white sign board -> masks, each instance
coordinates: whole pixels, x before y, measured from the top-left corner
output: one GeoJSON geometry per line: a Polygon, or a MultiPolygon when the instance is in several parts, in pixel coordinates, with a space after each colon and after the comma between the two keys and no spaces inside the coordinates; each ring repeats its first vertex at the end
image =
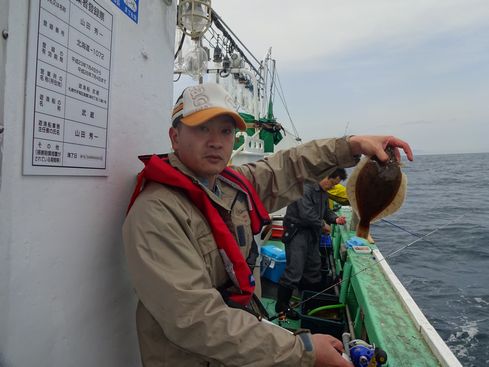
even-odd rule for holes
{"type": "Polygon", "coordinates": [[[113,26],[113,15],[96,0],[36,0],[31,2],[29,32],[28,65],[26,85],[26,111],[23,174],[28,175],[74,175],[107,176],[107,147],[113,26]]]}

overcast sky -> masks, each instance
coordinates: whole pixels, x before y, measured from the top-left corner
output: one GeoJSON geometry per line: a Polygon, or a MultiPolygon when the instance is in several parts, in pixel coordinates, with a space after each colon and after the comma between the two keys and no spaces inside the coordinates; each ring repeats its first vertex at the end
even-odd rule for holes
{"type": "MultiPolygon", "coordinates": [[[[311,0],[307,1],[275,0],[212,0],[212,6],[236,34],[260,60],[264,57],[270,46],[277,61],[277,69],[288,107],[295,125],[304,141],[319,137],[342,136],[346,129],[348,134],[394,134],[407,140],[417,153],[489,152],[489,0],[311,0]]],[[[285,126],[291,126],[277,97],[276,115],[285,126]]]]}

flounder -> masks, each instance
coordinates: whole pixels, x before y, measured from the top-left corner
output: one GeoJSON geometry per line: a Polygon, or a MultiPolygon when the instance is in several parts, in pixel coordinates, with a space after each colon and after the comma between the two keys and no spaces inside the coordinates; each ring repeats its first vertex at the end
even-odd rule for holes
{"type": "Polygon", "coordinates": [[[405,174],[401,172],[400,165],[395,156],[393,148],[387,147],[386,152],[389,156],[389,160],[385,163],[379,163],[376,157],[364,157],[355,168],[350,177],[347,184],[347,193],[351,206],[359,218],[359,222],[356,235],[366,239],[369,233],[370,223],[392,214],[400,208],[404,200],[407,186],[407,178],[405,174]]]}

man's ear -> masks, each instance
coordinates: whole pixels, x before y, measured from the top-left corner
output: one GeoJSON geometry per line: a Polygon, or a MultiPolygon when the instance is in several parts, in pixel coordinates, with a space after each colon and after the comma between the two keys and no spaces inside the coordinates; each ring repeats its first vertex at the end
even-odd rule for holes
{"type": "Polygon", "coordinates": [[[169,135],[171,142],[172,148],[175,152],[176,151],[178,147],[179,141],[178,129],[173,127],[170,127],[169,131],[169,135]]]}

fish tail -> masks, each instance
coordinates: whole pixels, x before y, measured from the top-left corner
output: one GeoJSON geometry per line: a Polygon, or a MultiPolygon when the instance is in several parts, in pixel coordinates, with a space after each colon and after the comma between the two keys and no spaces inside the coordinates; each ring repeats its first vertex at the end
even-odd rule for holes
{"type": "Polygon", "coordinates": [[[359,237],[366,239],[368,238],[369,230],[369,225],[365,226],[366,225],[359,224],[357,228],[356,235],[359,237]]]}

